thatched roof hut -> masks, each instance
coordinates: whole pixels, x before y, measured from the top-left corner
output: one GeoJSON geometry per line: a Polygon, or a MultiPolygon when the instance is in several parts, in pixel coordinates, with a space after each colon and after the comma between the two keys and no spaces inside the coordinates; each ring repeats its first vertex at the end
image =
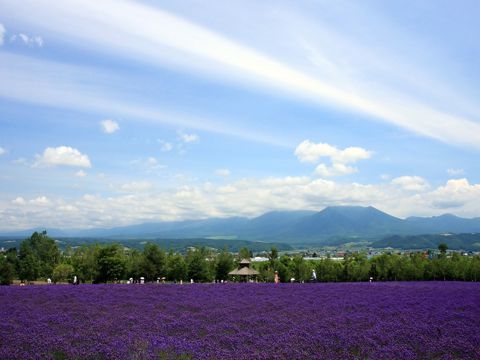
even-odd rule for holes
{"type": "Polygon", "coordinates": [[[242,279],[246,281],[250,276],[255,276],[259,275],[259,272],[254,269],[250,269],[250,261],[246,259],[242,259],[239,264],[239,267],[233,271],[229,272],[229,275],[234,276],[239,276],[241,280],[242,279]]]}

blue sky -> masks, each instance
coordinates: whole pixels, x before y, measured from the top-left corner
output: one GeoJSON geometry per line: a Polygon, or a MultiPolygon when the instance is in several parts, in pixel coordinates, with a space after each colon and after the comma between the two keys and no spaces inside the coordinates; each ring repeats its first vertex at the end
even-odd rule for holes
{"type": "Polygon", "coordinates": [[[477,1],[260,1],[86,1],[0,1],[0,229],[21,229],[36,226],[75,228],[123,225],[148,221],[234,216],[255,216],[270,210],[321,209],[330,205],[372,205],[397,216],[430,216],[448,213],[469,217],[480,216],[480,172],[478,157],[480,150],[480,45],[478,41],[480,5],[477,1]]]}

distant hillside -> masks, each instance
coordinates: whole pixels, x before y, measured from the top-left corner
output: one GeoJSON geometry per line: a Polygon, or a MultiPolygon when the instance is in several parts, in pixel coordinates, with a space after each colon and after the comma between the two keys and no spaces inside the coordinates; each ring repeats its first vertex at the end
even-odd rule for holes
{"type": "Polygon", "coordinates": [[[480,218],[475,218],[471,219],[461,218],[451,214],[445,214],[440,216],[423,218],[424,217],[408,217],[405,221],[408,225],[423,233],[445,233],[449,232],[454,233],[471,233],[480,232],[480,218]]]}
{"type": "MultiPolygon", "coordinates": [[[[157,243],[162,249],[184,252],[190,247],[205,247],[220,250],[226,248],[232,252],[238,252],[241,248],[245,247],[255,252],[270,251],[274,245],[280,251],[284,251],[293,250],[292,246],[286,243],[272,242],[264,242],[243,240],[195,238],[185,239],[145,239],[141,238],[135,239],[128,239],[122,238],[118,239],[112,238],[83,237],[79,238],[70,238],[55,237],[58,246],[63,250],[68,246],[73,247],[98,243],[109,243],[114,242],[130,248],[142,249],[147,242],[157,243]]],[[[18,249],[25,237],[0,237],[0,246],[6,249],[14,247],[18,249]]]]}
{"type": "Polygon", "coordinates": [[[335,207],[329,207],[319,212],[309,216],[306,216],[297,222],[293,227],[288,230],[289,237],[295,237],[303,239],[316,239],[334,236],[343,236],[347,237],[356,236],[369,236],[383,234],[388,234],[403,233],[407,230],[404,227],[404,221],[371,207],[337,206],[335,207]]]}
{"type": "MultiPolygon", "coordinates": [[[[466,219],[451,215],[445,215],[434,217],[413,217],[402,219],[392,216],[373,207],[347,206],[334,206],[326,208],[319,212],[307,211],[273,211],[251,219],[243,217],[219,218],[165,222],[155,222],[105,229],[90,229],[86,230],[64,229],[47,229],[51,236],[62,237],[87,237],[111,239],[137,239],[141,238],[156,239],[160,238],[169,239],[206,238],[217,237],[235,239],[243,239],[296,244],[313,243],[318,244],[331,243],[333,238],[335,244],[360,240],[375,241],[391,235],[412,235],[449,233],[480,233],[480,218],[466,219]]],[[[36,230],[44,230],[40,228],[16,232],[0,232],[0,236],[9,236],[26,237],[36,230]]]]}
{"type": "Polygon", "coordinates": [[[470,234],[447,234],[421,235],[399,236],[397,235],[384,238],[371,244],[372,247],[381,248],[390,247],[400,249],[436,249],[440,243],[446,243],[449,249],[473,251],[480,251],[480,233],[470,234]]]}

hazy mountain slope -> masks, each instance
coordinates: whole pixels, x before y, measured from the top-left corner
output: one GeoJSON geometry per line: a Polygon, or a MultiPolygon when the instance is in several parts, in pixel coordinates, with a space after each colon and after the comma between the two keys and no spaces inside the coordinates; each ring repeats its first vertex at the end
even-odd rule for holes
{"type": "MultiPolygon", "coordinates": [[[[390,215],[373,207],[347,206],[334,206],[326,208],[319,212],[307,211],[272,211],[251,219],[239,217],[148,223],[105,229],[76,230],[72,229],[47,229],[50,235],[61,237],[141,238],[194,238],[217,237],[247,239],[266,241],[281,241],[293,243],[310,242],[316,242],[321,243],[329,238],[336,237],[335,243],[341,242],[344,236],[347,242],[357,238],[379,239],[389,235],[412,235],[427,234],[480,232],[480,218],[466,219],[451,215],[424,218],[418,217],[411,217],[404,220],[390,215]]],[[[14,232],[0,232],[0,236],[28,237],[34,231],[41,231],[43,228],[14,232]]]]}
{"type": "Polygon", "coordinates": [[[294,236],[310,238],[330,236],[362,236],[384,234],[401,233],[405,232],[404,221],[380,211],[372,207],[359,207],[343,206],[341,207],[329,207],[315,214],[306,217],[302,219],[290,230],[290,234],[294,236]]]}
{"type": "Polygon", "coordinates": [[[480,232],[480,218],[466,219],[450,214],[444,214],[444,215],[432,217],[408,217],[405,221],[410,227],[414,228],[418,231],[424,233],[442,233],[449,232],[453,233],[470,232],[480,232]]]}
{"type": "Polygon", "coordinates": [[[371,247],[384,248],[388,247],[406,249],[436,249],[440,243],[446,243],[449,249],[461,250],[467,250],[480,251],[480,236],[479,232],[474,234],[452,234],[444,235],[438,234],[418,235],[400,236],[396,235],[387,237],[381,240],[372,243],[371,247]]]}

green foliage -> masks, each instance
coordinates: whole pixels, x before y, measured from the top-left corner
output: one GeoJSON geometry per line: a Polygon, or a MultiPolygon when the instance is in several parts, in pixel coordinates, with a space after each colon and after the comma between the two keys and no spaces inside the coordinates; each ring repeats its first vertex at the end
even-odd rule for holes
{"type": "Polygon", "coordinates": [[[122,279],[126,269],[126,261],[123,248],[120,244],[112,244],[100,248],[97,255],[98,271],[95,282],[105,282],[122,279]]]}
{"type": "Polygon", "coordinates": [[[138,279],[142,276],[144,276],[143,266],[143,262],[144,258],[143,253],[136,249],[130,249],[125,252],[126,260],[126,277],[129,278],[138,279]]]}
{"type": "Polygon", "coordinates": [[[188,270],[187,264],[184,258],[181,254],[175,253],[174,254],[172,250],[168,255],[167,260],[167,276],[168,280],[173,281],[187,280],[188,270]]]}
{"type": "MultiPolygon", "coordinates": [[[[234,267],[234,256],[225,249],[218,254],[203,248],[190,248],[186,255],[171,251],[167,254],[157,244],[147,244],[142,251],[126,248],[118,244],[101,245],[97,244],[86,245],[73,249],[69,248],[61,255],[55,242],[44,233],[35,233],[20,244],[18,255],[15,248],[9,249],[0,256],[0,283],[7,284],[18,277],[22,280],[32,281],[41,278],[51,278],[55,281],[63,281],[71,279],[75,275],[84,281],[105,282],[125,279],[131,277],[137,279],[143,275],[147,281],[154,281],[159,277],[165,277],[170,281],[176,281],[194,279],[195,282],[208,282],[214,279],[228,279],[228,274],[234,267]]],[[[368,281],[371,276],[375,281],[446,280],[480,281],[480,256],[464,256],[458,253],[446,254],[446,248],[439,246],[440,254],[436,255],[434,251],[413,253],[404,255],[394,254],[384,254],[368,259],[365,253],[350,253],[341,261],[335,261],[329,258],[312,261],[307,261],[298,255],[294,256],[283,255],[279,258],[277,249],[272,246],[268,262],[251,264],[260,272],[259,280],[272,282],[276,270],[282,282],[288,282],[292,277],[297,281],[309,281],[314,268],[316,272],[318,281],[368,281]]],[[[252,257],[250,249],[242,248],[237,260],[252,257]]]]}
{"type": "Polygon", "coordinates": [[[55,283],[60,282],[66,282],[72,280],[74,275],[74,267],[69,264],[63,263],[56,266],[53,271],[53,280],[55,283]]]}
{"type": "Polygon", "coordinates": [[[100,250],[100,246],[98,244],[94,244],[89,246],[84,245],[76,249],[73,253],[70,258],[70,262],[74,269],[75,273],[77,277],[86,281],[91,282],[95,280],[98,276],[99,269],[97,259],[98,261],[98,254],[100,250]]]}
{"type": "Polygon", "coordinates": [[[216,257],[215,272],[215,278],[219,280],[227,280],[228,278],[228,274],[234,267],[234,260],[232,255],[225,249],[216,257]]]}
{"type": "Polygon", "coordinates": [[[294,257],[293,258],[289,267],[290,268],[290,272],[295,280],[300,282],[309,280],[311,276],[311,267],[304,261],[303,257],[302,257],[298,255],[294,257]]]}
{"type": "Polygon", "coordinates": [[[242,247],[239,252],[237,258],[238,261],[242,261],[240,260],[245,259],[249,260],[253,256],[252,251],[245,247],[242,247]]]}
{"type": "Polygon", "coordinates": [[[276,260],[278,259],[278,250],[274,245],[273,247],[272,245],[271,250],[268,256],[271,269],[272,267],[273,269],[276,260]]]}
{"type": "Polygon", "coordinates": [[[21,244],[19,254],[19,275],[22,280],[35,280],[39,278],[47,278],[52,276],[53,270],[60,260],[60,252],[57,245],[54,240],[48,237],[46,231],[42,232],[43,233],[34,232],[30,238],[24,240],[21,244]]]}
{"type": "Polygon", "coordinates": [[[14,267],[7,259],[7,258],[0,254],[0,285],[9,285],[11,284],[13,280],[15,275],[15,271],[14,267]]]}
{"type": "Polygon", "coordinates": [[[140,264],[141,271],[147,282],[148,281],[154,281],[166,275],[166,256],[165,252],[158,247],[158,245],[151,243],[145,245],[143,253],[141,265],[140,264]]]}
{"type": "Polygon", "coordinates": [[[446,254],[447,248],[448,250],[448,245],[445,243],[443,242],[438,245],[438,248],[441,254],[446,254]]]}
{"type": "Polygon", "coordinates": [[[212,279],[207,261],[208,253],[205,248],[199,248],[189,249],[186,256],[186,261],[188,269],[188,278],[192,279],[196,282],[211,281],[212,279]]]}

